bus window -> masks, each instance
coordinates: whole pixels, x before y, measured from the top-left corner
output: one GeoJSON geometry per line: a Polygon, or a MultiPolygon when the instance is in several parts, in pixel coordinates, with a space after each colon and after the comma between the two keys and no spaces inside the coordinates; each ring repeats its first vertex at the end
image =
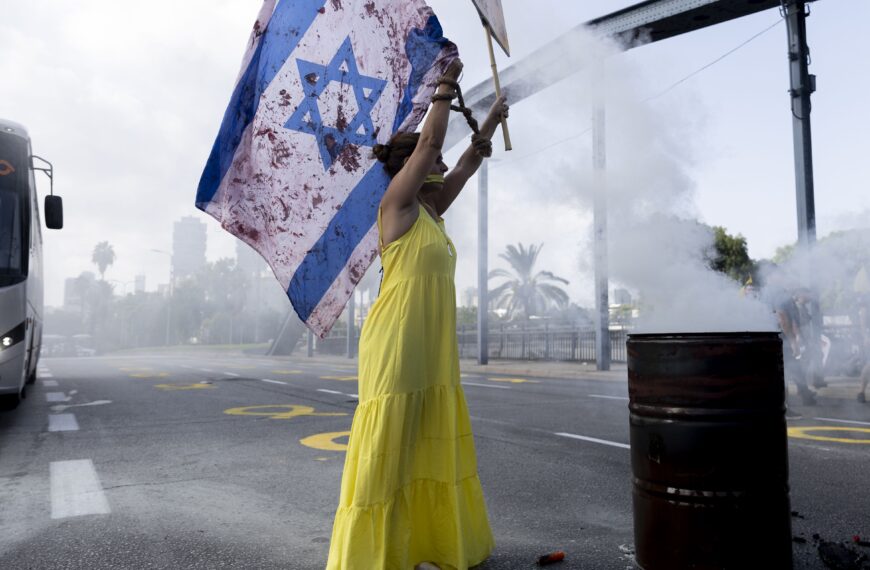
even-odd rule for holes
{"type": "Polygon", "coordinates": [[[26,265],[24,260],[28,247],[26,242],[24,208],[28,206],[29,193],[26,191],[29,172],[26,159],[26,140],[16,136],[0,133],[0,286],[6,286],[22,281],[26,275],[26,265]]]}

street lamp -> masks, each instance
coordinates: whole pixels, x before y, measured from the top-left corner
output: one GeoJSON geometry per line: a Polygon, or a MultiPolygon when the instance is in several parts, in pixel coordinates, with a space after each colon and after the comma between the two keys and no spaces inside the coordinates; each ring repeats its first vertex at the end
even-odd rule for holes
{"type": "Polygon", "coordinates": [[[165,343],[167,347],[170,345],[170,334],[171,312],[171,307],[173,287],[173,255],[169,252],[157,249],[150,249],[153,252],[169,256],[170,268],[170,272],[168,289],[167,306],[166,337],[165,343]]]}

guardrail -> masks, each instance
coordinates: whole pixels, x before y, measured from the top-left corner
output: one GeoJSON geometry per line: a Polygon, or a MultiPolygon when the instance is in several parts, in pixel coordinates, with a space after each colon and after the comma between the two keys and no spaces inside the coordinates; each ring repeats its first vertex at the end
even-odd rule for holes
{"type": "MultiPolygon", "coordinates": [[[[591,362],[596,361],[595,332],[590,329],[564,329],[544,328],[524,329],[502,327],[489,330],[488,351],[489,359],[526,360],[541,360],[591,362]]],[[[474,358],[478,356],[477,332],[476,327],[468,327],[457,330],[460,358],[474,358]]],[[[615,362],[625,362],[627,358],[626,351],[627,330],[611,330],[611,360],[615,362]]]]}

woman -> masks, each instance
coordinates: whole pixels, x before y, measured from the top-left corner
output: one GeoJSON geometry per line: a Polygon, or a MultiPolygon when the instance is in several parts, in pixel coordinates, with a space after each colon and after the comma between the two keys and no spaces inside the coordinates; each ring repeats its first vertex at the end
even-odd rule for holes
{"type": "Polygon", "coordinates": [[[392,178],[379,208],[378,224],[384,273],[380,293],[361,332],[359,355],[359,404],[354,414],[327,566],[328,570],[423,569],[462,570],[486,560],[494,545],[476,465],[476,458],[468,410],[460,383],[456,334],[454,276],[456,252],[440,218],[492,148],[489,140],[508,109],[503,98],[497,99],[473,141],[449,175],[441,156],[450,110],[450,100],[455,96],[462,65],[458,58],[450,65],[438,88],[422,132],[396,134],[387,145],[375,145],[374,152],[392,178]]]}

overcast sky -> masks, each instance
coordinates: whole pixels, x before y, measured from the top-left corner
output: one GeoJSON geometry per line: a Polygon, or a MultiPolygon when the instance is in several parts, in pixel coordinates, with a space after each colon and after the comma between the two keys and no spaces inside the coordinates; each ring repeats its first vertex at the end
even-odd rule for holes
{"type": "MultiPolygon", "coordinates": [[[[193,206],[196,186],[228,100],[259,0],[204,0],[133,2],[98,0],[28,2],[5,0],[0,29],[0,117],[23,123],[30,130],[35,152],[54,162],[56,190],[65,200],[66,228],[58,232],[45,230],[46,304],[61,305],[64,279],[92,269],[91,253],[96,242],[108,239],[119,257],[105,277],[126,285],[139,273],[147,274],[149,291],[168,279],[168,258],[149,250],[171,250],[172,222],[185,215],[200,216],[208,225],[208,259],[234,255],[234,239],[193,206]]],[[[752,257],[770,257],[777,247],[796,240],[792,130],[789,108],[785,27],[782,22],[747,45],[645,106],[670,137],[694,196],[681,208],[705,222],[747,236],[752,257]]],[[[578,136],[589,128],[588,77],[581,72],[512,107],[511,126],[514,150],[505,154],[498,134],[490,178],[491,218],[490,265],[498,266],[497,254],[507,243],[545,243],[540,265],[570,279],[571,299],[588,305],[592,297],[586,246],[589,231],[588,188],[583,174],[591,165],[589,134],[578,136]]],[[[870,45],[860,40],[870,19],[870,3],[860,0],[819,0],[808,23],[813,72],[818,78],[812,113],[819,235],[853,224],[870,208],[870,147],[866,106],[870,45]]],[[[630,51],[618,65],[621,84],[639,101],[657,94],[781,19],[775,10],[630,51]]],[[[503,0],[514,61],[576,25],[632,4],[623,0],[547,1],[503,0]]],[[[447,36],[458,44],[465,66],[465,89],[487,79],[489,71],[484,37],[470,2],[458,0],[432,0],[447,36]]],[[[460,290],[475,283],[476,185],[473,181],[446,218],[461,255],[456,284],[460,290]]],[[[608,114],[608,162],[614,170],[632,168],[631,144],[619,144],[619,138],[632,136],[628,118],[608,114]]],[[[454,161],[459,147],[446,156],[454,161]]],[[[501,67],[511,63],[501,54],[501,67]]]]}

